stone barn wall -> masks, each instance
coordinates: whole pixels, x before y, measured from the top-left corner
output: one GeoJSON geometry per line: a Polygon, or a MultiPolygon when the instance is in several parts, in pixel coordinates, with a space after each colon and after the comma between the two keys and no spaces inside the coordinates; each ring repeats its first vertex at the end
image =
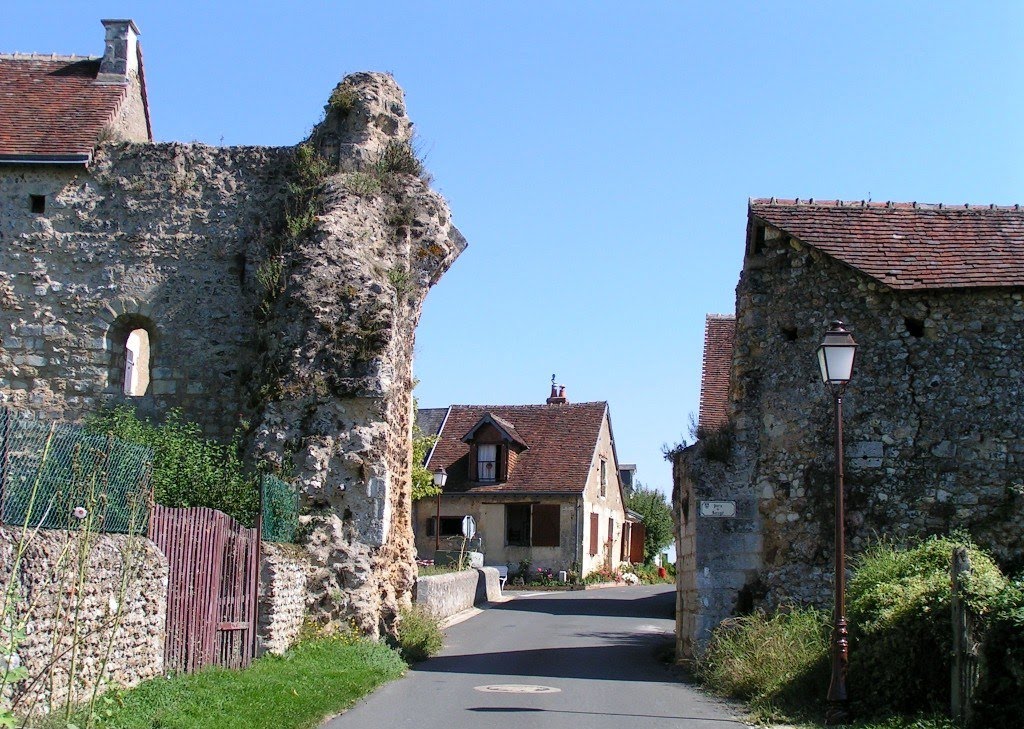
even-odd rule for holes
{"type": "Polygon", "coordinates": [[[320,586],[310,584],[312,617],[354,619],[368,634],[391,629],[400,606],[407,603],[415,575],[410,512],[412,356],[415,332],[424,296],[466,246],[443,199],[423,181],[409,155],[412,126],[406,115],[402,91],[388,74],[352,74],[336,88],[309,143],[296,148],[208,147],[203,145],[110,143],[99,147],[94,165],[87,168],[0,167],[0,399],[57,418],[77,419],[105,405],[127,400],[144,414],[160,415],[177,406],[214,436],[226,438],[240,428],[254,457],[297,477],[304,505],[334,544],[308,533],[320,556],[348,554],[350,562],[321,561],[320,586]],[[136,327],[147,330],[151,344],[151,382],[145,396],[123,396],[125,341],[136,327]],[[33,214],[29,195],[46,195],[46,211],[33,214]]]}
{"type": "Polygon", "coordinates": [[[730,429],[725,463],[709,458],[703,442],[674,455],[674,465],[684,609],[683,652],[698,651],[710,628],[735,611],[790,602],[831,605],[833,544],[833,406],[818,373],[815,351],[831,319],[843,319],[860,345],[855,372],[844,401],[848,550],[853,557],[874,539],[915,537],[964,529],[1011,570],[1022,566],[1024,519],[1024,367],[1024,293],[1014,288],[896,291],[769,226],[762,255],[748,255],[737,291],[737,329],[733,358],[730,429]],[[698,509],[701,500],[734,500],[737,514],[732,518],[700,517],[698,509]]]}

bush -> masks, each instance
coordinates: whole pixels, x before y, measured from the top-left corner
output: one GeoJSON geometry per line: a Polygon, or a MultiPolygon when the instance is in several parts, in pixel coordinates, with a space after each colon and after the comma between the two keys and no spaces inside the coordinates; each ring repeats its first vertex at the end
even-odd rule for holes
{"type": "Polygon", "coordinates": [[[87,428],[94,432],[113,434],[116,438],[150,447],[154,454],[152,479],[154,498],[157,503],[170,507],[207,507],[219,509],[247,526],[254,525],[258,509],[258,489],[256,476],[244,472],[237,442],[226,446],[205,438],[198,424],[184,420],[180,409],[170,410],[162,424],[139,418],[130,405],[121,405],[87,419],[87,428]]]}
{"type": "Polygon", "coordinates": [[[403,658],[410,663],[422,661],[436,654],[443,646],[443,637],[439,619],[430,612],[414,604],[411,608],[403,609],[400,613],[398,628],[397,647],[403,658]]]}
{"type": "Polygon", "coordinates": [[[757,613],[725,621],[715,630],[704,654],[696,666],[697,676],[718,694],[749,700],[753,709],[765,719],[780,718],[774,707],[780,703],[790,709],[806,704],[809,697],[824,697],[829,679],[828,659],[830,622],[828,613],[810,608],[801,608],[772,615],[757,613]]]}
{"type": "Polygon", "coordinates": [[[990,602],[1006,585],[1006,581],[990,558],[963,536],[934,537],[904,549],[885,543],[874,545],[857,559],[849,586],[848,612],[851,634],[849,688],[864,713],[912,712],[945,710],[950,700],[951,593],[950,567],[953,550],[961,546],[968,549],[973,575],[963,584],[967,602],[978,615],[985,615],[990,602]]]}
{"type": "Polygon", "coordinates": [[[1018,576],[1003,592],[990,601],[988,615],[984,622],[984,636],[982,642],[982,676],[976,695],[974,726],[990,729],[1015,729],[1021,725],[1021,718],[1024,714],[1024,576],[1018,576]]]}

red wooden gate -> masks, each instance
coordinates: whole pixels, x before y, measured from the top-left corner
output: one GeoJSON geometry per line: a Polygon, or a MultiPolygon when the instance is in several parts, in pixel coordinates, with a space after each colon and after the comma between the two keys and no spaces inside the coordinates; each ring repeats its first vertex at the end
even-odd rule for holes
{"type": "Polygon", "coordinates": [[[170,508],[154,505],[149,524],[149,536],[169,560],[169,576],[165,650],[165,670],[190,673],[210,665],[238,668],[247,666],[254,658],[260,529],[244,527],[222,512],[208,508],[170,508]]]}

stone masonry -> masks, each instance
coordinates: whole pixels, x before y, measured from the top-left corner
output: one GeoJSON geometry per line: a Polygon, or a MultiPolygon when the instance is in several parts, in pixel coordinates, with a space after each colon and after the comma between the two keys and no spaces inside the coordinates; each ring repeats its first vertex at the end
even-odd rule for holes
{"type": "Polygon", "coordinates": [[[0,165],[0,400],[56,418],[80,419],[90,412],[127,399],[143,414],[159,416],[176,407],[219,439],[239,432],[250,443],[252,456],[298,478],[305,510],[318,514],[316,523],[339,522],[327,531],[360,559],[343,566],[326,558],[338,549],[316,552],[335,601],[319,615],[352,617],[370,635],[392,627],[400,605],[408,603],[414,572],[410,510],[412,356],[415,330],[425,294],[465,247],[444,200],[411,170],[394,165],[386,154],[410,149],[411,128],[401,90],[390,75],[362,72],[340,83],[309,143],[294,148],[213,147],[197,144],[104,142],[89,166],[0,165]],[[126,336],[140,327],[150,335],[150,385],[144,396],[123,396],[126,336]],[[32,212],[29,195],[46,196],[45,213],[32,212]]]}

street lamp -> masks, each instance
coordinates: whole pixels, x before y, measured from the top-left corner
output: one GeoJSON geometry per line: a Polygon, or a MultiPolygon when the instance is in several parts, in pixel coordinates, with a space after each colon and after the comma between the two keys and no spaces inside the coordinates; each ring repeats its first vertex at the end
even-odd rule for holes
{"type": "Polygon", "coordinates": [[[435,526],[435,552],[440,549],[440,529],[441,507],[441,495],[445,484],[447,480],[447,474],[445,469],[442,467],[433,472],[433,483],[438,487],[437,500],[437,506],[435,526]]]}
{"type": "Polygon", "coordinates": [[[835,596],[832,644],[832,672],[828,695],[829,704],[826,716],[826,725],[846,724],[849,718],[846,679],[848,664],[848,629],[845,613],[845,566],[844,491],[842,412],[842,401],[845,388],[851,378],[858,344],[839,320],[831,322],[830,328],[817,350],[817,355],[822,379],[833,396],[835,405],[835,596]]]}

